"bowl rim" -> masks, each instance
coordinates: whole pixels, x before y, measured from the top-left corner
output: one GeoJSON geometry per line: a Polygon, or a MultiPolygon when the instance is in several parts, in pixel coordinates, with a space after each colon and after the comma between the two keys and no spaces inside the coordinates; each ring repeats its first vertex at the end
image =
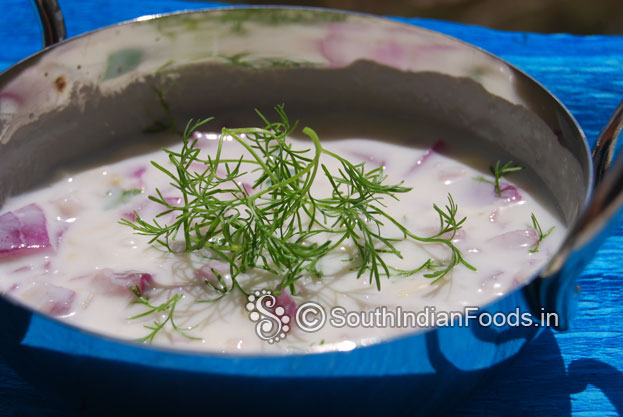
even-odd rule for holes
{"type": "MultiPolygon", "coordinates": [[[[218,6],[199,9],[174,11],[174,12],[150,14],[104,26],[65,39],[55,44],[44,48],[8,67],[0,73],[0,85],[16,76],[57,47],[86,38],[96,33],[112,30],[122,27],[183,15],[197,15],[244,10],[295,10],[327,12],[349,16],[357,16],[367,19],[426,32],[458,43],[463,47],[476,51],[504,64],[527,83],[532,84],[544,92],[569,119],[583,146],[583,156],[587,156],[588,168],[585,177],[587,181],[583,209],[589,202],[593,193],[594,174],[590,146],[582,129],[574,116],[555,94],[526,72],[498,56],[480,47],[447,34],[399,20],[404,18],[381,16],[361,12],[320,7],[265,5],[237,5],[233,6],[218,6]]],[[[440,327],[432,327],[408,331],[373,341],[370,345],[357,344],[353,349],[343,350],[336,349],[316,351],[311,350],[299,352],[278,351],[264,352],[224,352],[208,350],[186,349],[180,347],[141,343],[88,329],[63,320],[59,317],[35,309],[27,305],[20,300],[6,293],[0,295],[2,301],[25,310],[33,317],[43,318],[55,326],[59,325],[69,329],[84,337],[98,339],[124,347],[139,350],[146,350],[161,354],[220,360],[276,360],[308,358],[321,356],[342,355],[375,347],[381,348],[406,339],[419,337],[428,333],[437,331],[440,327]]],[[[540,272],[546,267],[547,262],[541,269],[510,292],[477,307],[484,309],[521,292],[538,278],[540,272]]],[[[330,346],[340,342],[335,342],[323,346],[330,346]]]]}

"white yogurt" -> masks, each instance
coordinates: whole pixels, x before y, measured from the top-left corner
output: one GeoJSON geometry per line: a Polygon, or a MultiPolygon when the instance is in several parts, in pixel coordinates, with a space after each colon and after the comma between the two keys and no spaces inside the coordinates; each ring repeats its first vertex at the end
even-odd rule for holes
{"type": "MultiPolygon", "coordinates": [[[[150,333],[144,326],[165,320],[169,311],[129,319],[145,311],[145,306],[134,303],[136,297],[123,286],[123,282],[141,283],[150,274],[153,288],[145,292],[152,304],[157,305],[178,294],[182,297],[175,311],[175,322],[192,340],[173,330],[169,322],[154,338],[153,343],[198,350],[230,352],[299,351],[323,344],[329,349],[345,349],[414,330],[401,328],[332,327],[329,323],[315,333],[302,332],[293,322],[285,340],[271,344],[259,338],[245,306],[247,300],[240,291],[234,291],[217,302],[201,303],[196,301],[214,298],[214,292],[203,283],[207,273],[197,272],[210,261],[184,253],[172,253],[118,222],[137,209],[143,218],[150,220],[163,209],[146,198],[159,188],[165,197],[179,197],[165,176],[148,163],[154,161],[170,167],[163,151],[155,151],[65,176],[50,186],[9,199],[3,208],[2,214],[35,203],[43,209],[52,246],[50,250],[14,257],[0,258],[0,290],[38,309],[59,316],[67,322],[111,336],[136,340],[150,333]]],[[[413,233],[423,236],[433,235],[440,224],[432,203],[444,206],[450,192],[459,208],[459,218],[467,217],[464,227],[455,237],[455,244],[477,272],[459,265],[437,284],[424,277],[425,271],[406,277],[383,278],[380,293],[366,273],[358,279],[345,261],[353,252],[353,244],[345,243],[342,248],[321,261],[322,279],[305,276],[297,284],[297,293],[293,298],[297,305],[310,301],[317,302],[327,310],[339,305],[346,311],[371,311],[382,306],[417,312],[433,305],[437,310],[458,311],[467,306],[479,306],[507,294],[539,270],[558,247],[566,231],[565,225],[536,199],[535,190],[529,184],[515,185],[498,198],[491,185],[473,179],[485,174],[485,167],[495,162],[483,159],[472,167],[430,149],[361,138],[326,141],[322,146],[356,163],[364,161],[368,167],[384,166],[388,184],[403,181],[413,189],[395,201],[386,200],[387,211],[413,233]],[[532,228],[531,213],[535,214],[544,230],[555,227],[551,235],[542,241],[539,252],[531,253],[536,235],[532,228]]],[[[430,258],[440,261],[447,260],[449,249],[439,244],[419,244],[409,241],[396,244],[404,259],[387,254],[384,261],[397,268],[414,269],[430,258]]],[[[238,276],[239,283],[248,291],[275,288],[280,278],[259,273],[238,276]]],[[[203,158],[215,151],[218,134],[206,132],[199,137],[203,158]]],[[[318,196],[327,196],[328,182],[320,172],[311,190],[318,196]]],[[[224,157],[239,158],[242,149],[236,142],[225,141],[224,157]]],[[[338,168],[336,161],[324,156],[321,161],[334,171],[338,168]]],[[[310,143],[292,139],[296,147],[310,147],[310,143]]],[[[503,180],[509,187],[518,176],[511,176],[503,180]]],[[[388,226],[386,232],[396,237],[400,234],[388,226]]]]}

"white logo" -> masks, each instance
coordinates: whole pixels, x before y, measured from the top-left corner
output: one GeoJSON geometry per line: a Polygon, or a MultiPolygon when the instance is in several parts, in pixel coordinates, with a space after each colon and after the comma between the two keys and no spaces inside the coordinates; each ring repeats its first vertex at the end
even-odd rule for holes
{"type": "Polygon", "coordinates": [[[316,332],[324,326],[326,321],[326,313],[322,307],[318,303],[312,302],[306,302],[298,307],[295,318],[298,327],[303,331],[311,333],[316,332]]]}
{"type": "Polygon", "coordinates": [[[246,310],[250,312],[249,317],[251,321],[256,322],[256,332],[259,337],[271,344],[285,339],[287,334],[290,329],[290,318],[286,313],[285,308],[277,305],[277,300],[270,290],[257,290],[251,294],[247,298],[246,310]]]}

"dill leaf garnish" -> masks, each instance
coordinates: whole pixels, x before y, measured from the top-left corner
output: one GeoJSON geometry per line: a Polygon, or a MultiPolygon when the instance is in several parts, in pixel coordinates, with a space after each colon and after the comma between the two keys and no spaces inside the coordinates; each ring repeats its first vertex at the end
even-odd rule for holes
{"type": "Polygon", "coordinates": [[[176,325],[174,318],[175,310],[177,303],[184,297],[180,294],[176,294],[166,301],[158,305],[152,305],[147,297],[143,295],[138,287],[129,288],[136,297],[134,303],[141,304],[148,308],[144,312],[129,318],[131,320],[147,316],[153,313],[159,313],[168,312],[167,315],[163,321],[154,321],[153,325],[145,325],[144,327],[151,331],[149,334],[137,340],[143,342],[151,343],[156,335],[169,323],[174,330],[185,337],[194,340],[201,340],[200,338],[194,337],[187,334],[185,330],[176,325]]]}
{"type": "Polygon", "coordinates": [[[137,212],[134,222],[124,219],[120,222],[151,238],[150,243],[157,242],[172,252],[172,242],[182,234],[185,252],[200,251],[228,263],[233,284],[228,289],[223,287],[221,294],[237,287],[244,291],[237,279],[240,274],[255,270],[262,270],[282,278],[277,290],[289,289],[294,295],[296,282],[305,275],[322,276],[317,264],[324,256],[346,243],[353,245],[356,254],[351,260],[358,277],[368,273],[369,280],[380,290],[382,277],[390,277],[392,269],[405,276],[427,268],[429,272],[423,275],[437,282],[460,264],[475,271],[452,242],[457,231],[461,229],[466,219],[457,217],[458,208],[451,195],[443,209],[435,204],[433,208],[439,216],[440,230],[432,236],[419,236],[406,229],[402,224],[387,213],[385,200],[396,200],[411,189],[402,184],[385,184],[384,167],[369,169],[363,163],[355,164],[324,148],[315,132],[306,126],[302,131],[314,145],[309,149],[295,150],[286,138],[297,128],[298,123],[290,123],[282,105],[275,108],[280,120],[272,123],[257,111],[264,124],[263,128],[223,128],[216,151],[203,159],[191,134],[212,119],[188,123],[183,134],[183,145],[180,151],[165,149],[173,168],[169,169],[155,162],[151,164],[169,177],[172,185],[181,193],[183,203],[179,206],[168,203],[159,190],[149,198],[163,206],[165,210],[152,220],[143,219],[137,212]],[[428,260],[415,271],[397,271],[387,264],[384,254],[403,257],[394,244],[405,239],[421,244],[441,243],[451,251],[447,261],[428,260]],[[245,150],[245,155],[237,159],[222,158],[225,137],[238,142],[245,150]],[[311,187],[318,175],[324,175],[329,182],[331,195],[323,198],[312,196],[311,187]],[[338,172],[331,172],[320,160],[322,154],[339,162],[338,172]],[[384,229],[386,223],[395,226],[402,234],[403,238],[388,237],[384,229]],[[251,193],[242,183],[242,177],[250,172],[255,175],[251,193]],[[175,212],[175,220],[168,224],[160,224],[158,218],[175,212]],[[197,171],[190,168],[192,164],[203,164],[205,169],[197,171]],[[318,242],[320,233],[329,237],[318,242]]]}
{"type": "Polygon", "coordinates": [[[523,167],[517,165],[513,165],[513,161],[507,161],[504,165],[500,166],[500,161],[498,160],[495,166],[490,166],[490,170],[495,179],[493,181],[482,176],[480,176],[473,179],[483,182],[489,183],[494,185],[494,189],[497,195],[500,196],[502,195],[502,191],[500,187],[500,182],[501,178],[509,174],[517,172],[523,169],[523,167]]]}
{"type": "Polygon", "coordinates": [[[535,213],[531,213],[531,218],[533,226],[533,227],[537,233],[538,237],[538,240],[536,246],[532,249],[528,251],[531,253],[535,253],[539,251],[540,243],[541,245],[542,240],[549,236],[551,234],[555,227],[553,226],[544,233],[541,227],[534,214],[535,213]]]}

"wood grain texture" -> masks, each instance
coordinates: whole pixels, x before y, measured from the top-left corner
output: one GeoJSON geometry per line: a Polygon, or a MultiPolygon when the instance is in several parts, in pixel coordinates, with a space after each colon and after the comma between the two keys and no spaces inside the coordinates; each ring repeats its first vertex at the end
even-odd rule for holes
{"type": "MultiPolygon", "coordinates": [[[[569,332],[559,333],[547,330],[508,367],[485,383],[473,396],[451,412],[451,416],[615,416],[623,413],[623,228],[618,226],[580,278],[582,290],[578,316],[569,332]]],[[[424,19],[397,19],[443,32],[479,46],[510,61],[550,89],[567,106],[583,128],[591,145],[623,95],[623,36],[575,36],[562,34],[550,35],[502,32],[479,27],[424,19]]],[[[112,0],[105,2],[94,0],[60,0],[70,36],[120,21],[148,14],[209,7],[210,3],[168,0],[136,1],[112,0]]],[[[0,362],[0,415],[41,416],[79,415],[79,404],[67,404],[25,384],[13,371],[0,362]]],[[[30,5],[26,0],[3,0],[0,15],[0,71],[37,50],[40,40],[30,5]]]]}

